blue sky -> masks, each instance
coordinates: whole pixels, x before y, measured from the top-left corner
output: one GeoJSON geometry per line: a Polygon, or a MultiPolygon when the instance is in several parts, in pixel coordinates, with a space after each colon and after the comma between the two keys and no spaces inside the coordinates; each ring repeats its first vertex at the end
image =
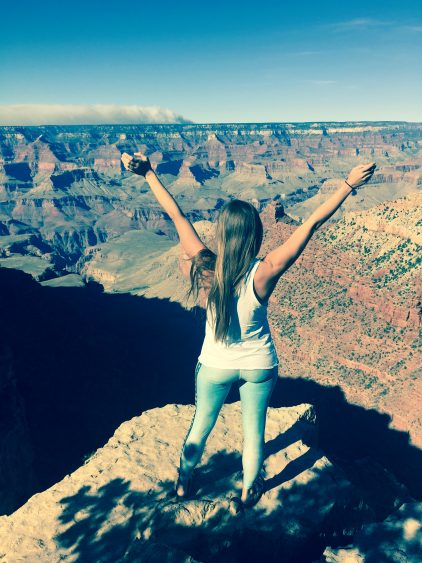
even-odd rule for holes
{"type": "Polygon", "coordinates": [[[0,104],[78,104],[86,106],[91,104],[153,106],[169,109],[195,122],[230,122],[388,120],[422,121],[422,0],[382,1],[303,1],[294,6],[292,1],[228,2],[111,2],[107,0],[64,3],[47,0],[41,2],[23,1],[3,3],[0,42],[0,104]]]}

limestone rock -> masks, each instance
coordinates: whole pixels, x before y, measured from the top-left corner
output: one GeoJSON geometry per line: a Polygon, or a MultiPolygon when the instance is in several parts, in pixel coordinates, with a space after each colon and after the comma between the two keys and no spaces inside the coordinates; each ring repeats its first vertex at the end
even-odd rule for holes
{"type": "Polygon", "coordinates": [[[422,526],[421,522],[422,512],[422,502],[409,502],[401,506],[398,510],[383,521],[370,524],[364,527],[354,538],[353,546],[337,549],[327,548],[324,553],[325,561],[329,563],[357,563],[366,561],[400,563],[416,563],[422,561],[422,526]]]}
{"type": "Polygon", "coordinates": [[[194,412],[194,405],[170,405],[150,410],[122,424],[104,447],[96,451],[80,468],[46,491],[36,494],[14,514],[0,518],[0,558],[10,563],[21,561],[126,561],[211,561],[218,560],[235,561],[245,552],[257,555],[257,538],[261,556],[268,561],[282,553],[285,561],[292,560],[317,538],[327,533],[328,516],[338,500],[351,492],[350,483],[339,470],[335,468],[316,446],[317,430],[313,407],[307,404],[286,408],[269,408],[266,429],[266,443],[264,467],[266,490],[256,506],[236,513],[237,504],[229,498],[231,494],[240,494],[242,472],[241,465],[241,408],[239,402],[223,405],[219,418],[210,436],[202,459],[195,472],[193,498],[181,501],[173,496],[180,450],[194,412]]]}

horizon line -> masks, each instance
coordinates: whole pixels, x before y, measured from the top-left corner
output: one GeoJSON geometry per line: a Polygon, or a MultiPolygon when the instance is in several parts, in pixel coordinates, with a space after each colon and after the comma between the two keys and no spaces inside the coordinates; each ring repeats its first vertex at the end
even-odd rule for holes
{"type": "Polygon", "coordinates": [[[135,126],[168,126],[173,127],[207,125],[261,125],[282,124],[286,125],[305,124],[322,124],[365,123],[383,123],[404,124],[409,123],[422,125],[422,121],[400,120],[357,120],[325,120],[295,121],[291,120],[285,121],[224,121],[194,122],[190,121],[173,123],[165,122],[160,123],[158,122],[120,123],[89,123],[49,124],[45,123],[35,124],[0,124],[1,128],[10,127],[70,127],[89,126],[93,127],[108,126],[116,126],[120,127],[135,126]]]}

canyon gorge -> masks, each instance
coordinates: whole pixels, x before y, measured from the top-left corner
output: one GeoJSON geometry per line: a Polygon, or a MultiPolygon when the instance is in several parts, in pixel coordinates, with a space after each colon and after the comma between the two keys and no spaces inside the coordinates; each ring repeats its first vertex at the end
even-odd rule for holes
{"type": "MultiPolygon", "coordinates": [[[[326,471],[345,486],[337,496],[331,497],[310,526],[299,518],[295,533],[283,524],[277,541],[296,559],[300,536],[305,538],[304,561],[341,561],[341,547],[366,533],[361,526],[378,524],[402,506],[417,515],[422,494],[419,475],[422,469],[421,367],[422,125],[404,122],[319,123],[211,124],[0,127],[0,428],[0,514],[0,539],[9,538],[0,548],[9,563],[19,550],[9,537],[13,525],[22,540],[27,520],[61,494],[77,495],[82,481],[75,477],[87,471],[126,423],[136,435],[146,414],[160,418],[164,435],[172,425],[170,411],[187,420],[194,398],[192,375],[204,333],[204,310],[185,299],[188,283],[181,271],[181,250],[176,230],[143,179],[126,171],[120,161],[122,152],[147,154],[158,174],[208,247],[214,250],[215,217],[228,198],[241,198],[256,205],[265,228],[260,258],[285,241],[305,218],[330,196],[355,165],[375,161],[378,166],[370,182],[350,195],[338,211],[317,231],[296,263],[281,277],[268,305],[268,317],[280,360],[279,381],[272,400],[271,441],[282,433],[289,409],[312,408],[318,429],[317,454],[303,470],[326,471]],[[360,491],[353,498],[353,523],[339,507],[352,489],[360,491]],[[341,515],[338,531],[333,529],[336,513],[341,515]]],[[[232,538],[223,554],[202,546],[199,531],[178,546],[166,519],[154,524],[158,539],[154,549],[143,543],[138,552],[158,557],[163,544],[181,552],[173,560],[188,561],[239,557],[240,542],[232,538]],[[191,540],[197,546],[191,554],[187,547],[191,540]]],[[[227,417],[216,434],[224,443],[224,424],[230,425],[238,396],[233,388],[226,403],[227,417]]],[[[105,486],[110,459],[96,465],[95,490],[105,486]]],[[[44,543],[39,560],[53,560],[54,540],[35,532],[44,543]]],[[[279,488],[266,497],[273,518],[278,517],[279,488]]],[[[179,437],[170,436],[165,455],[176,456],[179,437]]],[[[279,485],[295,487],[298,472],[288,473],[279,485]]],[[[155,481],[149,507],[163,501],[155,481]]],[[[128,492],[118,471],[110,482],[128,492]]],[[[219,537],[228,531],[221,521],[212,533],[219,537]]],[[[125,444],[136,458],[136,447],[125,433],[125,444]]],[[[278,458],[267,458],[274,479],[278,458]]],[[[204,513],[204,507],[191,504],[191,514],[204,513]]],[[[303,445],[285,463],[304,455],[303,445]]],[[[145,496],[149,479],[143,477],[141,492],[145,496]]],[[[98,553],[85,544],[85,557],[98,553]]],[[[234,455],[227,443],[223,458],[234,455]]],[[[261,520],[263,537],[270,521],[261,520]]],[[[136,525],[123,538],[134,538],[136,525]]],[[[173,526],[179,515],[169,515],[173,526]]],[[[309,494],[317,494],[315,482],[309,494]]]]}

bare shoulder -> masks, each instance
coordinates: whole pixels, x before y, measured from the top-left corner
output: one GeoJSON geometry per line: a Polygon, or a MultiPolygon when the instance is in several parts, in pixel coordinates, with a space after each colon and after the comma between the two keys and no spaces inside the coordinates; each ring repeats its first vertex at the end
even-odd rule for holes
{"type": "Polygon", "coordinates": [[[255,272],[254,277],[253,284],[255,292],[262,302],[267,302],[282,274],[276,270],[267,257],[261,258],[261,260],[255,272]]]}
{"type": "Polygon", "coordinates": [[[254,279],[256,281],[261,281],[275,277],[275,271],[273,266],[267,257],[263,257],[265,258],[260,259],[260,262],[255,272],[254,279]]]}

